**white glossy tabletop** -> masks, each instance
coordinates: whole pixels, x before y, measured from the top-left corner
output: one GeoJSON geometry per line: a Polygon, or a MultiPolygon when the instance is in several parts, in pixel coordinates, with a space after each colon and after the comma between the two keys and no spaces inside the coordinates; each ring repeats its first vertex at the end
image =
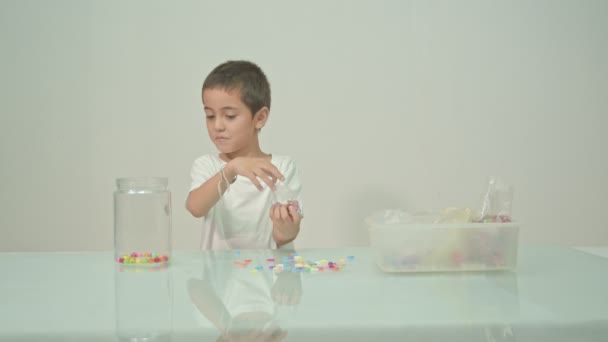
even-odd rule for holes
{"type": "Polygon", "coordinates": [[[404,341],[608,341],[608,259],[569,248],[525,245],[520,247],[517,272],[418,274],[390,274],[381,272],[376,266],[367,248],[316,249],[295,251],[305,260],[337,260],[353,256],[342,270],[307,273],[284,271],[278,275],[268,270],[268,258],[274,258],[278,264],[286,254],[274,251],[206,252],[175,252],[169,268],[142,270],[118,267],[110,253],[0,253],[0,341],[252,341],[404,341]],[[233,263],[244,259],[253,260],[245,269],[233,263]],[[263,270],[252,273],[256,266],[264,266],[263,270]]]}

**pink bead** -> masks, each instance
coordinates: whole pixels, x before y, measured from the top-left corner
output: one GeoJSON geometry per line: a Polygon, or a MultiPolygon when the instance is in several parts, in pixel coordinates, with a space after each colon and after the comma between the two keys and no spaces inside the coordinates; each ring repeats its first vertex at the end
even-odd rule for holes
{"type": "Polygon", "coordinates": [[[134,258],[138,257],[138,253],[134,252],[132,252],[131,255],[131,257],[136,257],[134,258]]]}
{"type": "Polygon", "coordinates": [[[124,258],[122,257],[121,256],[118,260],[119,263],[124,263],[124,258]]]}

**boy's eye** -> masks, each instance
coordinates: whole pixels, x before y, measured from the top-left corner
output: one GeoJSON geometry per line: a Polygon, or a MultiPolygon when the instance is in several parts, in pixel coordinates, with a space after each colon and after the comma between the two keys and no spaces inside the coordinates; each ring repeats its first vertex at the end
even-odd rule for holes
{"type": "Polygon", "coordinates": [[[216,116],[210,115],[208,115],[206,116],[207,120],[210,120],[214,118],[216,116]]]}
{"type": "Polygon", "coordinates": [[[227,115],[226,117],[230,120],[237,118],[236,117],[236,115],[227,115]]]}

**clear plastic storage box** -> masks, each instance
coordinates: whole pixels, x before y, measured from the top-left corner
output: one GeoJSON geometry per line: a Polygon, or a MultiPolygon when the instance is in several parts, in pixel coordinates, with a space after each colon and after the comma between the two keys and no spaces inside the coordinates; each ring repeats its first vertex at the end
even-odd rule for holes
{"type": "Polygon", "coordinates": [[[466,271],[515,270],[517,263],[518,233],[519,227],[517,222],[477,223],[454,224],[456,223],[434,224],[431,216],[417,218],[414,223],[395,222],[391,223],[384,219],[381,213],[376,213],[369,216],[366,220],[369,230],[371,247],[374,252],[377,264],[384,272],[431,272],[466,271]]]}

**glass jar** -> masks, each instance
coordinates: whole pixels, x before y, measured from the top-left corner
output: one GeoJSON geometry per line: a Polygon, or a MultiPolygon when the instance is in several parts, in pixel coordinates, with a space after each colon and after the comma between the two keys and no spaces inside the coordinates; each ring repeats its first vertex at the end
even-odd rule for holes
{"type": "Polygon", "coordinates": [[[120,178],[116,180],[116,189],[114,193],[114,241],[115,259],[118,263],[126,265],[149,266],[154,266],[166,264],[170,261],[172,240],[171,229],[172,218],[171,209],[171,194],[167,187],[169,179],[160,177],[136,177],[134,178],[120,178]]]}

